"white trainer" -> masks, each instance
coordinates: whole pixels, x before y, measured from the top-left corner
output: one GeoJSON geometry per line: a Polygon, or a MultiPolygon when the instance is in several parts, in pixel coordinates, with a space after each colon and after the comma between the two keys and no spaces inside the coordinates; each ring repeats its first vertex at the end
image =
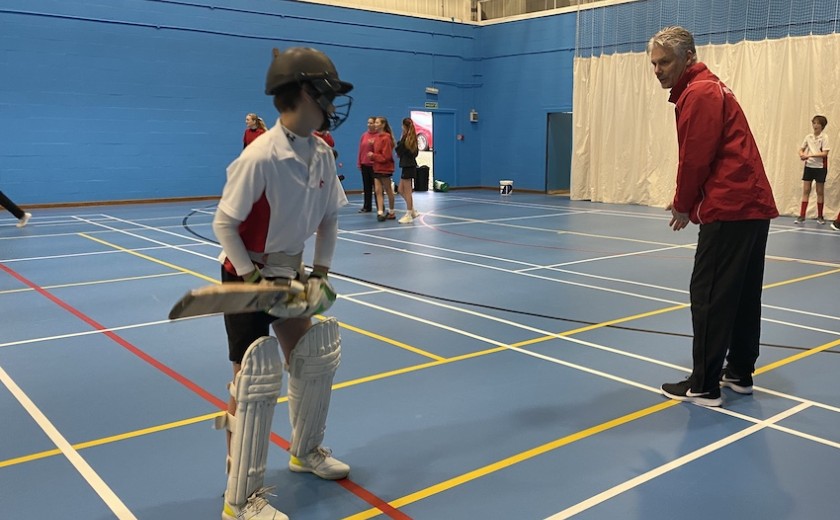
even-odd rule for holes
{"type": "Polygon", "coordinates": [[[289,520],[288,516],[272,507],[264,496],[269,495],[274,496],[269,493],[273,488],[268,488],[264,487],[259,489],[251,495],[243,506],[236,506],[229,504],[225,500],[223,511],[221,516],[222,520],[289,520]]]}
{"type": "Polygon", "coordinates": [[[407,213],[397,221],[401,224],[404,224],[411,223],[413,220],[411,213],[407,213]]]}
{"type": "Polygon", "coordinates": [[[25,226],[28,222],[32,216],[32,214],[28,212],[25,212],[23,216],[24,217],[21,217],[16,225],[19,229],[25,226]]]}
{"type": "Polygon", "coordinates": [[[350,466],[331,456],[331,450],[319,446],[305,456],[299,458],[294,456],[290,456],[289,469],[295,472],[306,472],[313,473],[321,478],[328,480],[339,480],[347,477],[350,471],[350,466]]]}
{"type": "Polygon", "coordinates": [[[411,210],[411,214],[412,218],[417,218],[421,215],[420,214],[416,209],[412,209],[414,210],[411,210]]]}

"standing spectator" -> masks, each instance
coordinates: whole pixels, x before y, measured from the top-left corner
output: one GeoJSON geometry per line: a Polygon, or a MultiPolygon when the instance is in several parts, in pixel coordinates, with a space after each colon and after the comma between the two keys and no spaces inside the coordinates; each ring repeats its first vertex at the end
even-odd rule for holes
{"type": "Polygon", "coordinates": [[[804,223],[811,190],[812,180],[816,184],[818,216],[817,220],[820,225],[826,224],[823,216],[824,198],[824,189],[827,172],[828,155],[830,150],[828,138],[823,132],[827,122],[827,118],[817,114],[812,120],[813,133],[806,136],[799,150],[800,159],[804,161],[803,186],[800,213],[794,223],[799,224],[804,223]]]}
{"type": "Polygon", "coordinates": [[[758,149],[743,111],[731,90],[698,60],[692,34],[680,27],[667,27],[652,37],[647,48],[655,74],[663,88],[671,89],[669,101],[675,103],[679,159],[674,200],[666,208],[672,215],[669,226],[676,232],[692,222],[700,226],[690,287],[690,296],[693,327],[693,371],[685,381],[661,385],[661,392],[669,398],[709,406],[721,406],[721,384],[743,394],[752,394],[752,376],[759,353],[761,299],[766,245],[770,220],[779,216],[758,149]]]}
{"type": "Polygon", "coordinates": [[[32,216],[32,214],[24,211],[19,207],[0,190],[0,206],[6,209],[13,214],[14,217],[18,219],[17,227],[20,228],[24,227],[32,216]]]}
{"type": "Polygon", "coordinates": [[[375,118],[375,127],[377,133],[373,151],[368,153],[373,165],[374,181],[374,188],[377,204],[377,221],[395,220],[395,198],[393,188],[392,177],[395,169],[395,165],[393,153],[395,142],[391,128],[386,118],[382,116],[375,118]],[[383,190],[387,194],[389,210],[386,217],[384,210],[383,190]]]}
{"type": "Polygon", "coordinates": [[[413,122],[410,118],[404,118],[402,122],[402,134],[400,139],[396,146],[396,152],[399,159],[399,165],[401,169],[401,176],[399,186],[399,192],[406,202],[407,208],[407,212],[403,217],[399,219],[399,223],[405,224],[410,223],[418,216],[418,212],[414,209],[413,202],[413,183],[416,178],[417,165],[416,158],[419,152],[417,141],[417,136],[413,122]]]}
{"type": "Polygon", "coordinates": [[[245,119],[246,127],[243,138],[243,149],[246,147],[258,137],[267,131],[267,127],[264,120],[254,113],[247,114],[245,119]]]}
{"type": "Polygon", "coordinates": [[[372,154],[377,132],[374,117],[367,118],[367,129],[362,135],[360,139],[357,166],[361,172],[363,184],[363,190],[364,196],[363,201],[363,205],[359,212],[362,213],[372,212],[373,184],[374,186],[372,154]]]}

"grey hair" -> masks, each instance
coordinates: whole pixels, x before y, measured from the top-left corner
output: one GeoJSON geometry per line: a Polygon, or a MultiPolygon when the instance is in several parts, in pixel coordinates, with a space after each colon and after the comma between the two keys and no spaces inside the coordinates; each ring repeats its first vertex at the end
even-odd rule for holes
{"type": "Polygon", "coordinates": [[[650,53],[653,47],[657,46],[672,50],[681,58],[685,58],[690,50],[693,55],[693,61],[697,61],[697,54],[693,35],[681,26],[671,26],[662,29],[655,34],[649,41],[647,47],[647,52],[650,53]]]}

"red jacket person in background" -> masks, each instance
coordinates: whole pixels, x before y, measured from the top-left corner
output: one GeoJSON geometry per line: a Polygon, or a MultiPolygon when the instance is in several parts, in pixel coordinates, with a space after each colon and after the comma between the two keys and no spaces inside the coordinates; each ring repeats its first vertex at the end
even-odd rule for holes
{"type": "Polygon", "coordinates": [[[690,288],[690,296],[693,327],[693,371],[684,382],[662,384],[661,391],[669,398],[717,407],[722,403],[720,385],[742,394],[752,394],[752,375],[759,352],[761,301],[765,255],[770,219],[778,216],[771,188],[756,144],[743,111],[731,90],[698,61],[693,36],[682,27],[667,27],[653,36],[647,46],[655,74],[662,87],[671,89],[669,101],[675,104],[679,154],[675,196],[666,209],[672,213],[670,225],[676,232],[692,222],[700,226],[690,288]]]}

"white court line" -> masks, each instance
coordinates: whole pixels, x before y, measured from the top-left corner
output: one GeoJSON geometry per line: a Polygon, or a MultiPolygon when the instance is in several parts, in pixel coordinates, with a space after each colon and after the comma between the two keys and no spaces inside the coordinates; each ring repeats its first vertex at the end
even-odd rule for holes
{"type": "Polygon", "coordinates": [[[809,405],[802,403],[785,411],[717,441],[658,467],[579,503],[545,519],[547,520],[563,520],[571,517],[667,473],[736,442],[806,409],[809,405]]]}
{"type": "MultiPolygon", "coordinates": [[[[651,297],[645,295],[584,284],[526,273],[522,275],[544,280],[578,286],[591,289],[610,292],[671,304],[681,305],[685,302],[680,302],[651,297]]],[[[516,273],[516,271],[511,271],[481,264],[421,253],[402,248],[398,248],[343,238],[345,240],[398,251],[411,254],[417,254],[447,261],[452,261],[485,268],[511,273],[516,273]]],[[[528,264],[524,262],[504,259],[487,255],[481,255],[419,244],[412,243],[394,239],[388,239],[380,237],[375,238],[443,250],[447,252],[471,256],[479,256],[483,258],[512,263],[528,264]]],[[[129,235],[139,239],[159,244],[165,248],[171,248],[184,251],[181,247],[175,246],[116,228],[97,223],[97,225],[113,231],[129,235]]],[[[158,231],[181,238],[186,238],[195,242],[208,245],[219,246],[199,239],[152,227],[142,226],[146,229],[153,231],[158,231]]],[[[616,281],[659,289],[660,287],[627,280],[613,279],[616,281]]],[[[185,251],[192,254],[217,261],[217,258],[190,251],[185,251]]],[[[823,329],[810,328],[793,324],[788,325],[826,333],[823,329]]],[[[122,219],[115,219],[121,222],[132,225],[138,225],[134,222],[122,219]]],[[[594,275],[571,272],[583,276],[598,277],[594,275]]],[[[358,235],[369,236],[363,233],[351,232],[358,235]]],[[[109,216],[102,214],[103,217],[110,218],[109,216]]],[[[778,322],[782,324],[787,324],[787,322],[778,322]]]]}
{"type": "MultiPolygon", "coordinates": [[[[218,258],[215,256],[211,256],[196,252],[188,249],[163,242],[141,235],[100,223],[90,223],[110,230],[116,232],[130,236],[176,250],[204,258],[213,260],[218,262],[218,258]]],[[[176,235],[182,238],[186,238],[198,242],[198,240],[194,238],[181,235],[176,235]]],[[[157,228],[148,228],[153,230],[162,231],[157,228]]],[[[172,232],[164,232],[168,234],[172,232]]],[[[126,251],[118,251],[124,253],[126,251]]],[[[215,246],[215,244],[210,244],[215,246]]]]}
{"type": "MultiPolygon", "coordinates": [[[[28,257],[4,259],[0,260],[5,264],[21,262],[60,259],[104,255],[109,255],[117,253],[124,253],[124,251],[113,249],[102,251],[75,253],[70,253],[58,255],[48,255],[36,257],[28,257]]],[[[152,246],[144,248],[129,249],[133,251],[139,252],[144,251],[152,251],[164,249],[170,249],[174,247],[192,247],[200,245],[198,244],[184,244],[180,246],[176,245],[152,246]]],[[[78,233],[71,234],[78,237],[78,233]]]]}
{"type": "MultiPolygon", "coordinates": [[[[564,280],[528,273],[519,273],[510,270],[478,263],[415,251],[382,244],[377,244],[359,240],[352,239],[340,236],[339,239],[372,247],[376,247],[404,253],[408,253],[453,263],[457,263],[490,270],[496,271],[557,283],[628,296],[673,305],[683,304],[684,303],[625,291],[564,280]]],[[[512,263],[523,263],[516,261],[509,261],[512,263]]],[[[471,256],[465,253],[464,256],[471,256]]]]}
{"type": "Polygon", "coordinates": [[[545,269],[563,272],[567,272],[556,267],[565,266],[604,260],[609,260],[633,256],[646,255],[659,252],[690,247],[691,246],[674,246],[655,249],[609,255],[595,258],[584,259],[554,264],[547,266],[540,266],[516,271],[522,273],[532,270],[541,270],[545,269]]]}
{"type": "MultiPolygon", "coordinates": [[[[587,210],[583,209],[574,210],[570,208],[566,209],[558,206],[546,206],[534,204],[520,203],[517,207],[534,207],[538,209],[551,209],[557,211],[568,211],[572,214],[595,214],[620,217],[629,217],[646,219],[653,218],[657,220],[668,220],[670,215],[661,217],[645,214],[641,214],[616,210],[591,209],[587,210]]],[[[611,240],[627,240],[658,245],[670,245],[666,243],[636,239],[631,239],[606,235],[589,234],[563,230],[552,230],[536,227],[521,226],[522,229],[528,229],[536,231],[556,232],[584,236],[589,236],[611,240]]],[[[782,261],[787,261],[831,267],[840,267],[840,264],[831,262],[767,255],[767,258],[782,261]]],[[[775,224],[771,224],[770,234],[782,234],[795,231],[807,233],[809,231],[798,227],[791,227],[775,224]]],[[[502,226],[505,219],[489,220],[484,221],[476,219],[469,219],[435,213],[435,216],[456,220],[463,220],[465,224],[476,222],[492,222],[502,226]]],[[[510,204],[487,201],[479,199],[462,198],[459,200],[464,200],[505,206],[510,204]]],[[[531,217],[516,217],[516,219],[541,218],[545,215],[535,215],[531,217]]],[[[825,236],[825,232],[816,230],[809,234],[825,236]]],[[[428,225],[430,227],[455,225],[456,223],[428,225]]],[[[694,247],[693,243],[689,245],[678,247],[694,247]]]]}
{"type": "Polygon", "coordinates": [[[828,319],[833,320],[840,320],[840,316],[835,316],[822,314],[811,311],[806,311],[767,304],[762,304],[762,307],[776,310],[785,311],[793,313],[806,315],[815,317],[828,319]]]}
{"type": "MultiPolygon", "coordinates": [[[[536,276],[538,275],[528,274],[522,274],[525,276],[533,277],[550,281],[563,283],[580,286],[597,290],[604,290],[610,292],[615,292],[621,294],[648,299],[671,304],[682,305],[685,303],[649,297],[643,295],[593,286],[566,281],[558,280],[546,277],[536,276]]],[[[351,241],[398,251],[414,254],[418,254],[448,261],[452,261],[489,269],[510,272],[502,269],[481,264],[432,255],[411,251],[406,249],[358,241],[345,238],[345,240],[351,241]]],[[[140,239],[167,246],[167,244],[156,241],[148,237],[131,233],[127,233],[123,230],[118,229],[98,224],[102,226],[118,232],[125,233],[140,239]]],[[[588,343],[578,339],[561,336],[557,336],[565,340],[583,344],[588,343]]],[[[615,354],[635,356],[625,352],[614,349],[610,349],[615,354]]],[[[538,328],[531,331],[550,336],[554,334],[546,331],[540,331],[538,328]]],[[[179,237],[183,237],[183,235],[166,231],[165,233],[179,237]]],[[[121,222],[129,224],[134,224],[132,221],[120,220],[121,222]]],[[[200,257],[211,258],[215,261],[216,257],[211,257],[199,254],[200,257]]],[[[646,361],[660,363],[649,358],[644,358],[646,361]]],[[[802,326],[791,324],[788,325],[804,328],[809,328],[802,326]]],[[[147,228],[156,232],[157,228],[147,228]]],[[[199,242],[206,243],[197,239],[191,239],[199,242]]],[[[787,322],[777,322],[781,324],[787,324],[787,322]]],[[[810,329],[815,330],[824,331],[820,329],[810,329]]],[[[195,254],[194,252],[186,251],[195,254]]],[[[514,322],[507,322],[511,324],[514,322]]],[[[452,252],[452,250],[447,251],[452,252]]]]}
{"type": "MultiPolygon", "coordinates": [[[[455,312],[469,315],[509,326],[537,334],[626,357],[690,374],[692,369],[656,359],[568,336],[561,333],[551,332],[494,316],[401,292],[385,288],[381,288],[380,292],[391,294],[455,312]]],[[[388,313],[435,327],[440,327],[461,334],[459,330],[410,314],[399,312],[389,308],[359,301],[351,297],[342,298],[357,303],[362,303],[367,306],[388,313]]],[[[840,413],[840,407],[806,399],[796,396],[754,385],[754,390],[766,393],[777,397],[804,403],[831,411],[840,413]]],[[[605,377],[640,388],[659,393],[658,389],[621,378],[603,375],[605,377]]],[[[528,350],[522,346],[511,349],[548,360],[557,359],[528,350]]],[[[488,343],[497,346],[506,346],[509,344],[487,339],[488,343]]],[[[371,287],[379,287],[371,283],[355,281],[359,285],[371,287]]],[[[472,334],[470,337],[484,341],[486,338],[472,334]]],[[[595,375],[606,374],[594,371],[595,375]]],[[[565,366],[573,367],[571,363],[565,366]]]]}
{"type": "MultiPolygon", "coordinates": [[[[626,378],[543,354],[532,351],[524,347],[510,347],[509,344],[474,334],[409,314],[350,298],[354,302],[374,309],[475,339],[492,345],[505,347],[509,351],[525,355],[625,385],[660,395],[660,389],[626,378]]],[[[721,407],[714,407],[707,410],[757,424],[762,428],[767,427],[813,442],[840,449],[840,443],[775,424],[782,419],[784,414],[777,415],[775,419],[762,420],[721,407]]],[[[588,342],[579,341],[572,338],[546,333],[550,336],[599,349],[642,360],[690,373],[690,369],[667,363],[588,342]]],[[[840,413],[840,408],[769,390],[767,393],[799,402],[792,410],[800,411],[810,407],[818,407],[840,413]]],[[[473,312],[445,305],[439,305],[435,302],[425,302],[441,307],[502,322],[507,320],[496,319],[473,312]]],[[[507,322],[516,327],[531,330],[536,329],[507,322]]],[[[762,387],[753,387],[757,391],[763,391],[762,387]]]]}
{"type": "MultiPolygon", "coordinates": [[[[681,306],[684,302],[673,301],[629,292],[563,280],[559,280],[529,273],[522,273],[522,275],[549,281],[609,292],[681,306]]],[[[399,248],[378,244],[373,244],[341,237],[345,240],[407,253],[430,257],[447,261],[451,261],[479,267],[511,273],[516,273],[516,271],[511,271],[491,266],[412,251],[404,248],[399,248]]],[[[442,249],[447,252],[471,256],[478,256],[483,258],[512,263],[527,264],[524,262],[504,259],[487,255],[481,255],[472,253],[460,252],[450,249],[439,248],[435,246],[426,246],[436,249],[442,249]]],[[[114,231],[125,233],[137,238],[166,246],[166,244],[141,235],[137,235],[133,233],[127,233],[123,230],[99,224],[114,231]]],[[[182,238],[187,238],[203,244],[207,244],[220,247],[216,244],[212,244],[196,238],[186,237],[178,233],[160,230],[167,234],[182,238]]],[[[789,324],[793,326],[821,332],[826,332],[821,329],[810,328],[799,325],[789,324]]],[[[199,256],[217,261],[216,257],[190,252],[199,256]]],[[[392,239],[383,239],[405,244],[419,245],[413,243],[392,239]]],[[[127,224],[135,225],[134,222],[121,219],[116,219],[127,224]]],[[[658,287],[635,282],[624,281],[654,288],[658,287]]],[[[145,227],[150,230],[158,232],[157,228],[145,227]]],[[[352,234],[360,234],[364,236],[370,236],[365,234],[353,232],[352,234]]],[[[785,325],[787,322],[778,322],[785,325]]],[[[335,278],[341,279],[340,275],[335,278]]]]}
{"type": "Polygon", "coordinates": [[[13,380],[4,369],[0,366],[0,380],[43,431],[84,479],[102,499],[115,516],[122,520],[137,520],[134,515],[114,492],[62,435],[58,430],[13,380]]]}
{"type": "MultiPolygon", "coordinates": [[[[458,260],[424,253],[404,248],[393,247],[373,242],[366,242],[339,236],[340,239],[376,247],[448,261],[463,263],[470,265],[492,269],[514,274],[520,274],[540,279],[604,291],[616,291],[605,287],[595,286],[584,284],[537,275],[527,272],[530,269],[508,270],[482,264],[458,260]]],[[[373,239],[411,245],[468,257],[472,256],[505,263],[528,265],[536,269],[540,266],[522,261],[487,255],[467,252],[438,246],[428,245],[354,231],[346,233],[373,239]]],[[[545,267],[545,269],[584,277],[610,281],[687,295],[689,291],[629,280],[602,276],[550,267],[545,267]]],[[[665,303],[680,305],[684,306],[685,302],[660,299],[626,291],[617,291],[619,293],[645,299],[651,299],[665,303]]],[[[795,312],[817,316],[817,314],[778,306],[771,306],[762,304],[762,307],[773,308],[777,310],[795,312]]],[[[836,334],[836,332],[784,322],[776,322],[796,327],[831,334],[836,334]]],[[[609,257],[598,257],[591,259],[555,265],[565,265],[600,260],[609,257]]],[[[835,320],[840,320],[840,318],[825,316],[835,320]]],[[[645,251],[637,253],[630,253],[626,255],[641,254],[645,251]]],[[[686,246],[671,246],[676,249],[686,246]]],[[[762,318],[763,321],[774,321],[769,319],[762,318]]],[[[813,263],[809,261],[804,263],[813,263]]]]}
{"type": "Polygon", "coordinates": [[[201,244],[213,246],[220,248],[222,247],[215,242],[211,242],[205,239],[201,239],[195,236],[190,236],[177,233],[158,227],[154,227],[136,223],[136,222],[123,219],[116,217],[106,215],[112,220],[140,227],[143,229],[159,232],[180,238],[185,238],[201,244]]]}
{"type": "MultiPolygon", "coordinates": [[[[78,337],[101,334],[107,333],[153,326],[169,323],[174,320],[161,320],[108,328],[96,329],[51,336],[21,340],[3,343],[0,343],[0,348],[12,347],[13,346],[31,344],[78,337]]],[[[179,321],[193,319],[198,319],[202,317],[187,317],[174,321],[179,321]]]]}
{"type": "Polygon", "coordinates": [[[840,336],[840,331],[831,330],[808,326],[803,325],[795,323],[785,321],[762,317],[761,320],[767,322],[773,323],[786,326],[793,328],[797,328],[810,331],[822,333],[833,336],[840,336]]]}
{"type": "MultiPolygon", "coordinates": [[[[608,377],[611,379],[621,380],[623,378],[615,378],[617,377],[612,375],[590,369],[569,363],[560,361],[562,360],[557,360],[553,362],[559,362],[560,364],[564,364],[571,367],[581,369],[590,373],[597,374],[604,374],[602,375],[608,377]]],[[[536,357],[552,359],[555,359],[548,356],[544,356],[540,354],[532,353],[523,349],[511,349],[513,350],[517,350],[524,353],[528,352],[528,355],[533,355],[536,357]]],[[[645,388],[650,391],[652,387],[648,387],[645,385],[641,385],[641,387],[645,388]]],[[[472,337],[481,338],[480,336],[474,335],[472,337]]],[[[804,404],[799,406],[807,407],[804,404]]],[[[796,431],[788,429],[790,431],[796,431]]],[[[411,316],[406,316],[409,317],[411,316]]],[[[488,338],[483,338],[486,339],[488,338]]],[[[768,421],[763,421],[766,422],[768,421]]]]}
{"type": "MultiPolygon", "coordinates": [[[[187,275],[183,272],[179,271],[177,272],[172,272],[138,276],[99,280],[83,282],[77,282],[45,286],[41,287],[46,290],[69,288],[125,282],[143,280],[156,278],[187,275]]],[[[29,292],[33,292],[36,290],[29,287],[14,289],[0,290],[0,295],[29,292]]]]}

